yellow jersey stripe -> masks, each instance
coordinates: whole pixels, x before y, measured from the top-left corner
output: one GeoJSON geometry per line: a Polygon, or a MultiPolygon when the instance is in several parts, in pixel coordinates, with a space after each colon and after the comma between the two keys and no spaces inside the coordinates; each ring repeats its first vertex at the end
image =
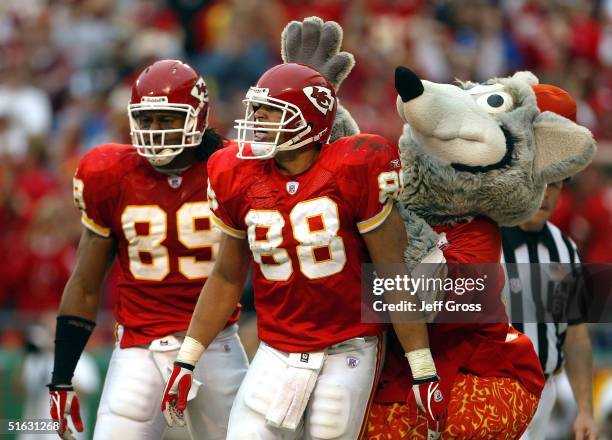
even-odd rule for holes
{"type": "Polygon", "coordinates": [[[246,232],[244,231],[233,228],[227,225],[211,212],[211,217],[216,226],[220,229],[225,233],[235,238],[242,239],[246,238],[246,232]]]}
{"type": "Polygon", "coordinates": [[[83,212],[81,219],[82,224],[90,230],[95,233],[106,238],[110,237],[112,231],[108,228],[103,227],[99,225],[92,220],[83,212]]]}
{"type": "Polygon", "coordinates": [[[383,223],[391,212],[393,205],[392,201],[388,200],[385,205],[379,213],[369,219],[357,223],[357,227],[360,233],[363,234],[371,231],[375,229],[383,223]]]}

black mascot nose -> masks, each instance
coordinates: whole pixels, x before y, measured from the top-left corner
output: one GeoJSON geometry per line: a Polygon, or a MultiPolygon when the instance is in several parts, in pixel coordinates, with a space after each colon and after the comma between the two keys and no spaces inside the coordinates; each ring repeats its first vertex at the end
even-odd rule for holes
{"type": "Polygon", "coordinates": [[[398,66],[395,71],[395,87],[403,102],[407,102],[421,95],[424,91],[423,85],[419,77],[414,72],[407,68],[402,66],[398,66]]]}

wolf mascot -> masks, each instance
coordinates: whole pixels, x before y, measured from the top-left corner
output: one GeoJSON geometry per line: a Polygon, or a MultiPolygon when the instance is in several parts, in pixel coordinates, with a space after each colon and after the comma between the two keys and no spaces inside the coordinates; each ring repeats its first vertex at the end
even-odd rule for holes
{"type": "MultiPolygon", "coordinates": [[[[415,271],[423,261],[447,265],[465,263],[475,264],[498,263],[501,252],[501,240],[497,225],[515,225],[531,217],[539,208],[546,184],[564,179],[578,172],[589,163],[596,149],[591,132],[562,116],[567,93],[553,86],[542,84],[530,72],[520,72],[508,78],[496,78],[483,83],[437,84],[421,79],[409,69],[400,66],[396,70],[397,110],[405,125],[399,143],[404,171],[404,187],[399,201],[409,235],[406,262],[415,271]]],[[[429,326],[430,345],[440,380],[440,389],[446,406],[438,409],[438,417],[446,422],[439,432],[428,430],[427,419],[408,391],[412,385],[412,376],[404,360],[402,347],[392,337],[388,349],[387,361],[369,423],[369,439],[384,439],[444,438],[516,439],[520,437],[533,415],[544,383],[538,359],[528,338],[500,320],[492,319],[493,323],[437,323],[435,319],[429,326]]],[[[490,306],[498,301],[502,310],[500,284],[485,292],[490,306]]]]}

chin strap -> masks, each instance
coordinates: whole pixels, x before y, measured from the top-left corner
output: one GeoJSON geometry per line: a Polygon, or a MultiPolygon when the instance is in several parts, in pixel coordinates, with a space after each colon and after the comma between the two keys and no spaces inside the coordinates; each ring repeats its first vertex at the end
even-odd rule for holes
{"type": "Polygon", "coordinates": [[[310,125],[307,130],[305,130],[291,139],[281,144],[277,147],[277,151],[291,151],[308,144],[317,142],[325,135],[328,130],[327,128],[323,130],[316,135],[297,143],[293,143],[298,141],[311,131],[310,125]],[[281,149],[279,148],[284,147],[281,149]]]}

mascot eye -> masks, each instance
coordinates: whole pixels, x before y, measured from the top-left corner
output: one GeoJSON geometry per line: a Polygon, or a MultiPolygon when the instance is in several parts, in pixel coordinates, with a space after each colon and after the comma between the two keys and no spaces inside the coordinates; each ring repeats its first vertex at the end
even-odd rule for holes
{"type": "Polygon", "coordinates": [[[493,107],[497,108],[502,106],[504,102],[504,100],[502,96],[498,94],[491,94],[487,99],[487,104],[493,107]]]}
{"type": "Polygon", "coordinates": [[[477,104],[484,108],[487,112],[492,113],[498,113],[505,112],[509,110],[513,107],[513,101],[512,97],[508,94],[501,91],[480,95],[476,100],[477,104]]]}

